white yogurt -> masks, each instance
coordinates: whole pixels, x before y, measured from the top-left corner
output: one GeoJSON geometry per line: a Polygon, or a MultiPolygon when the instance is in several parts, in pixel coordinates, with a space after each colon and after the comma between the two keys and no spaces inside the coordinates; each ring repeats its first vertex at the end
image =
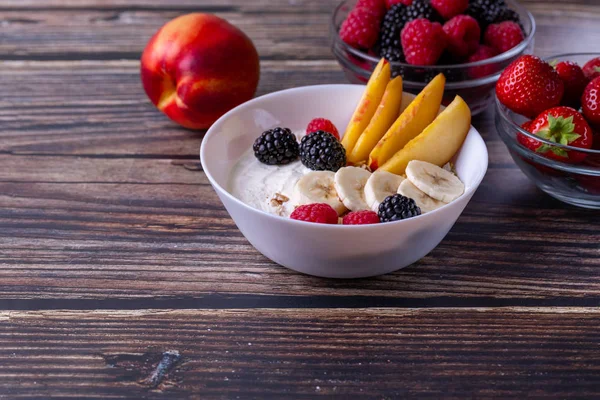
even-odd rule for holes
{"type": "Polygon", "coordinates": [[[288,217],[294,209],[290,201],[295,184],[302,176],[310,171],[299,160],[286,165],[274,166],[264,164],[256,159],[252,147],[242,155],[232,171],[229,183],[229,192],[244,203],[254,208],[274,214],[288,217]]]}

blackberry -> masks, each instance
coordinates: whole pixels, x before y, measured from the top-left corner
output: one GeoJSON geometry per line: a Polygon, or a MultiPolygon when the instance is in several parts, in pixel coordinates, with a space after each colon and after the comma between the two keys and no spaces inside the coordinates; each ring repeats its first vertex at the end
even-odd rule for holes
{"type": "Polygon", "coordinates": [[[412,5],[407,8],[406,14],[409,21],[420,18],[425,18],[433,22],[444,22],[444,20],[439,14],[431,5],[429,0],[413,0],[412,5]]]}
{"type": "Polygon", "coordinates": [[[495,23],[501,14],[508,9],[504,0],[471,0],[465,13],[470,16],[471,16],[477,20],[481,26],[483,32],[488,25],[495,23]]]}
{"type": "Polygon", "coordinates": [[[346,151],[342,144],[330,133],[323,131],[317,131],[307,135],[302,138],[300,146],[300,158],[302,163],[309,169],[317,171],[326,170],[335,172],[346,165],[346,151]]]}
{"type": "Polygon", "coordinates": [[[421,215],[421,211],[413,199],[404,196],[399,194],[395,194],[388,197],[379,205],[378,214],[381,222],[391,222],[409,218],[421,215]]]}
{"type": "Polygon", "coordinates": [[[390,8],[385,15],[382,21],[380,30],[379,41],[379,45],[381,49],[387,49],[392,48],[397,49],[401,49],[400,36],[401,31],[404,26],[409,20],[407,16],[407,11],[408,7],[401,3],[398,3],[390,8]]]}
{"type": "Polygon", "coordinates": [[[287,164],[297,159],[299,155],[299,146],[296,138],[290,129],[278,127],[264,132],[255,140],[253,147],[254,153],[257,159],[261,162],[268,165],[282,165],[287,164]]]}
{"type": "Polygon", "coordinates": [[[405,62],[405,59],[403,51],[401,47],[400,48],[394,47],[388,47],[386,48],[382,48],[380,51],[380,56],[390,62],[405,62]]]}

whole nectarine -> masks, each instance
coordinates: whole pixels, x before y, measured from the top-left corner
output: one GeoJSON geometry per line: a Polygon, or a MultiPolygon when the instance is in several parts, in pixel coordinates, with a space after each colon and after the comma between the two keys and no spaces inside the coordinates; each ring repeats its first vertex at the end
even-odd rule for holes
{"type": "Polygon", "coordinates": [[[227,111],[253,97],[258,84],[260,71],[258,54],[251,40],[240,30],[223,19],[209,14],[193,13],[176,18],[166,24],[151,38],[144,51],[141,60],[141,78],[145,91],[152,102],[171,119],[185,127],[193,129],[206,129],[227,111]]]}

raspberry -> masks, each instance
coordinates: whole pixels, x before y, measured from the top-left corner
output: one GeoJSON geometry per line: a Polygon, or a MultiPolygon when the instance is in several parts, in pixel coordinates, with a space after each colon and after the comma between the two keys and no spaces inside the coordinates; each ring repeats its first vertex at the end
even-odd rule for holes
{"type": "Polygon", "coordinates": [[[386,6],[385,0],[358,0],[354,8],[362,8],[369,9],[381,18],[385,13],[387,9],[386,6]]]}
{"type": "Polygon", "coordinates": [[[430,0],[430,2],[433,7],[445,20],[449,20],[454,17],[465,12],[469,4],[469,0],[430,0]]]}
{"type": "Polygon", "coordinates": [[[306,131],[306,135],[318,131],[322,131],[329,132],[339,140],[340,136],[338,131],[334,124],[331,121],[324,118],[314,118],[308,125],[306,131]]]}
{"type": "Polygon", "coordinates": [[[412,5],[413,0],[385,0],[386,5],[388,9],[397,4],[402,4],[408,6],[412,5]]]}
{"type": "Polygon", "coordinates": [[[343,23],[340,29],[340,37],[344,42],[353,47],[361,49],[368,49],[374,46],[378,39],[380,26],[380,18],[376,13],[366,8],[356,8],[350,12],[347,18],[343,23]]]}
{"type": "Polygon", "coordinates": [[[309,222],[328,224],[338,224],[338,214],[330,205],[322,203],[314,203],[316,204],[302,205],[295,209],[290,216],[291,219],[309,222]]]}
{"type": "Polygon", "coordinates": [[[446,48],[447,39],[442,26],[436,22],[433,23],[424,18],[420,18],[406,24],[401,34],[401,40],[407,62],[413,65],[435,65],[446,48]]]}
{"type": "Polygon", "coordinates": [[[454,56],[460,59],[470,56],[472,54],[478,49],[480,40],[481,32],[479,25],[475,19],[469,16],[463,15],[458,15],[444,24],[443,29],[448,40],[448,51],[454,56]]]}
{"type": "MultiPolygon", "coordinates": [[[[486,77],[494,74],[499,71],[499,65],[495,64],[489,64],[485,65],[476,67],[469,67],[468,73],[473,79],[477,79],[486,77]]],[[[498,51],[491,47],[483,45],[480,45],[474,54],[468,58],[468,62],[472,63],[489,59],[498,55],[498,51]]]]}
{"type": "Polygon", "coordinates": [[[524,40],[524,34],[520,27],[517,23],[510,21],[506,21],[497,24],[493,24],[488,26],[485,32],[484,39],[484,43],[496,49],[501,53],[503,53],[515,47],[524,40]]]}
{"type": "Polygon", "coordinates": [[[573,62],[568,61],[559,63],[554,67],[564,84],[565,89],[561,103],[561,104],[574,107],[575,108],[579,108],[580,99],[588,83],[588,81],[581,67],[573,62]]]}
{"type": "Polygon", "coordinates": [[[362,211],[351,212],[345,216],[342,221],[343,225],[357,225],[376,224],[380,222],[379,217],[377,213],[369,210],[364,210],[362,211]]]}

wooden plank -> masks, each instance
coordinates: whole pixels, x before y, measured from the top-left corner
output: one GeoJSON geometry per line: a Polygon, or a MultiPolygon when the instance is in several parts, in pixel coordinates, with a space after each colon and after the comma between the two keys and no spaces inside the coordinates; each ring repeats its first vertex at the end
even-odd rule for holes
{"type": "MultiPolygon", "coordinates": [[[[600,216],[566,207],[542,194],[513,165],[492,167],[480,189],[449,235],[436,250],[415,265],[397,273],[374,279],[351,281],[324,280],[300,275],[275,265],[256,252],[235,227],[202,172],[194,170],[197,163],[179,160],[109,159],[58,157],[23,157],[0,155],[0,163],[6,167],[0,174],[0,299],[119,299],[186,298],[193,304],[197,298],[210,304],[213,293],[241,296],[381,296],[374,304],[393,304],[404,299],[429,299],[437,304],[512,304],[519,299],[556,304],[600,304],[600,258],[597,228],[600,216]]],[[[270,304],[280,306],[289,300],[273,298],[270,304]]],[[[496,141],[493,148],[505,152],[503,145],[496,141]]],[[[43,306],[44,301],[31,303],[26,307],[43,306]]],[[[510,163],[505,153],[502,159],[510,163]]]]}
{"type": "Polygon", "coordinates": [[[395,309],[341,310],[298,309],[280,310],[158,311],[154,310],[95,312],[0,312],[0,353],[5,361],[0,372],[0,391],[10,398],[43,398],[47,395],[82,398],[237,398],[300,398],[331,397],[359,399],[406,398],[515,398],[519,397],[576,398],[600,396],[600,351],[598,347],[600,315],[597,309],[550,309],[513,308],[509,309],[489,309],[399,310],[395,309]]]}
{"type": "MultiPolygon", "coordinates": [[[[215,3],[206,0],[169,2],[115,1],[106,2],[88,1],[63,2],[55,0],[44,2],[11,0],[2,3],[0,10],[3,38],[0,44],[0,59],[30,59],[34,60],[63,59],[137,59],[148,40],[159,27],[169,20],[181,14],[194,11],[212,12],[228,20],[246,32],[255,43],[263,59],[332,59],[329,49],[330,14],[338,2],[334,0],[323,1],[307,0],[290,2],[285,0],[248,2],[239,0],[215,3]]],[[[600,16],[600,10],[594,0],[572,2],[554,1],[523,1],[524,5],[530,8],[538,22],[538,33],[536,37],[537,53],[544,55],[556,54],[557,49],[573,52],[600,51],[600,34],[596,22],[600,16]]]]}
{"type": "MultiPolygon", "coordinates": [[[[148,101],[139,81],[139,65],[137,61],[93,62],[2,62],[0,70],[0,84],[11,96],[0,101],[0,151],[15,154],[35,154],[120,155],[154,157],[191,157],[197,159],[201,134],[186,130],[171,122],[148,101]]],[[[346,83],[342,73],[335,61],[282,61],[270,62],[262,62],[262,74],[258,95],[297,86],[327,83],[346,83]]]]}

